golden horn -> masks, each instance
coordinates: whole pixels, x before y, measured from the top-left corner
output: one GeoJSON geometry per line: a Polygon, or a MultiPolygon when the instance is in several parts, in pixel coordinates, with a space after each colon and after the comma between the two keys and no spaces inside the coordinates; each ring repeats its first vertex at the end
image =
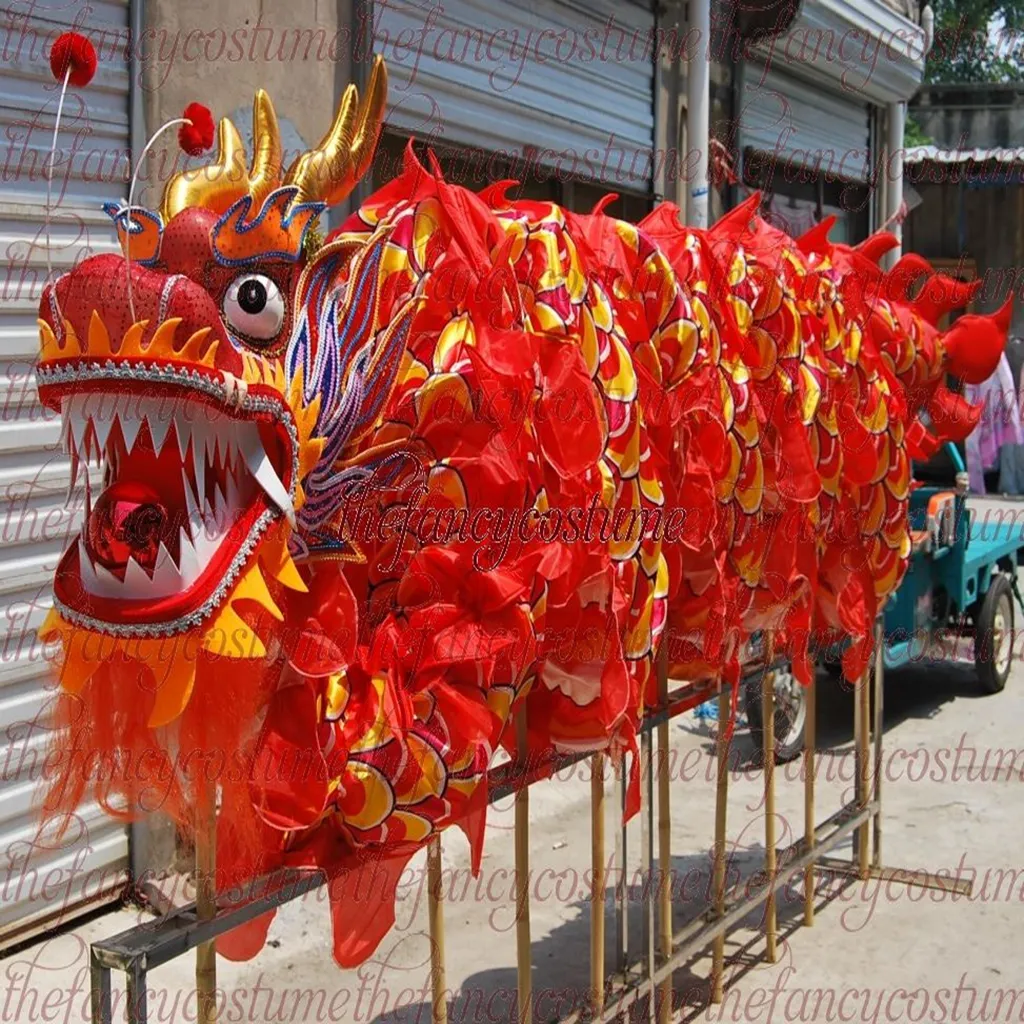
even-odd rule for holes
{"type": "Polygon", "coordinates": [[[214,164],[181,172],[169,180],[164,193],[162,209],[165,224],[179,212],[192,207],[202,207],[221,214],[236,200],[249,192],[250,185],[245,163],[245,150],[236,128],[230,120],[222,118],[218,128],[218,158],[214,164]]]}
{"type": "Polygon", "coordinates": [[[347,88],[332,126],[316,148],[299,156],[286,175],[285,184],[297,186],[298,190],[294,202],[322,202],[332,206],[342,201],[353,189],[369,168],[380,132],[387,98],[387,71],[383,60],[379,55],[375,60],[366,93],[361,102],[354,84],[347,88]]]}
{"type": "Polygon", "coordinates": [[[279,185],[282,162],[282,150],[277,119],[271,99],[264,89],[259,89],[255,94],[252,119],[253,127],[253,157],[249,175],[249,190],[253,200],[253,211],[259,211],[266,197],[279,185]]]}

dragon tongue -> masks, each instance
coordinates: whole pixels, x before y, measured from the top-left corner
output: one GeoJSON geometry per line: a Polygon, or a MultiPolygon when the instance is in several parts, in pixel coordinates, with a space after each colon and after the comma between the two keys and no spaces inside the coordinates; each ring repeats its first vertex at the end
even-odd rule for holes
{"type": "Polygon", "coordinates": [[[295,513],[290,494],[279,477],[264,447],[257,431],[253,430],[242,433],[240,446],[246,465],[250,472],[271,500],[283,513],[294,529],[295,526],[295,513]]]}

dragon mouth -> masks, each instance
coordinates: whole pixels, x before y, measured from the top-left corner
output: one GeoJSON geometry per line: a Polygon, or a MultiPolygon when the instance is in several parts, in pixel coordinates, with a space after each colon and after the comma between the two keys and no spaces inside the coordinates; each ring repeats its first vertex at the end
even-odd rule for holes
{"type": "Polygon", "coordinates": [[[102,390],[102,380],[67,392],[60,399],[64,443],[71,460],[71,489],[85,473],[85,519],[79,535],[64,554],[56,576],[54,592],[60,610],[76,622],[108,632],[169,633],[192,627],[216,610],[251,556],[262,534],[280,515],[292,516],[292,447],[284,403],[223,387],[224,397],[209,377],[206,393],[121,379],[117,391],[102,390]],[[99,466],[103,486],[93,495],[88,466],[99,466]]]}

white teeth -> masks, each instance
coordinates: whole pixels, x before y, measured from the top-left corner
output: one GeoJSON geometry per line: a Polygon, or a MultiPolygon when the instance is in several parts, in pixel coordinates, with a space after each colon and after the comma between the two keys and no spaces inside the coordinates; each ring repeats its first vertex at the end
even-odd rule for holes
{"type": "Polygon", "coordinates": [[[97,592],[102,596],[120,596],[123,591],[123,584],[111,573],[102,566],[97,564],[94,568],[97,583],[99,588],[97,592]]]}
{"type": "Polygon", "coordinates": [[[126,450],[131,453],[140,430],[143,419],[143,416],[123,416],[119,418],[122,434],[126,450]]]}
{"type": "Polygon", "coordinates": [[[69,453],[70,457],[70,481],[66,499],[66,504],[70,505],[76,488],[80,467],[80,460],[76,448],[72,446],[69,453]]]}
{"type": "Polygon", "coordinates": [[[295,514],[290,495],[274,469],[273,465],[263,446],[255,425],[241,432],[241,451],[246,464],[252,474],[271,500],[283,513],[294,528],[295,524],[295,514]]]}
{"type": "Polygon", "coordinates": [[[137,442],[144,422],[157,457],[165,451],[172,427],[181,464],[182,507],[171,510],[176,517],[186,517],[183,526],[179,521],[178,556],[162,542],[151,574],[132,557],[126,564],[122,580],[91,558],[87,544],[79,539],[80,579],[86,592],[110,599],[152,600],[185,592],[198,581],[224,544],[225,538],[248,508],[252,508],[256,483],[294,526],[295,518],[291,497],[263,447],[256,423],[211,414],[206,407],[183,402],[172,404],[153,396],[115,397],[108,394],[78,394],[63,401],[64,438],[70,461],[69,499],[81,485],[80,475],[85,467],[85,515],[88,520],[92,510],[92,496],[89,489],[89,463],[92,456],[101,465],[104,488],[120,480],[122,471],[134,479],[154,479],[163,472],[137,442]],[[213,475],[208,491],[207,472],[213,475]]]}
{"type": "Polygon", "coordinates": [[[235,472],[231,472],[226,476],[225,495],[227,507],[233,509],[237,509],[241,506],[241,502],[235,472]]]}
{"type": "Polygon", "coordinates": [[[179,562],[179,572],[184,586],[189,586],[199,578],[201,571],[199,559],[196,551],[186,530],[182,527],[179,532],[179,545],[180,549],[179,562]]]}
{"type": "Polygon", "coordinates": [[[88,420],[85,415],[82,400],[74,399],[69,404],[68,415],[69,427],[74,447],[79,453],[84,450],[85,437],[88,420]]]}
{"type": "Polygon", "coordinates": [[[102,417],[96,416],[92,417],[92,421],[101,456],[106,448],[111,429],[115,419],[112,408],[108,417],[102,417]]]}
{"type": "Polygon", "coordinates": [[[155,453],[159,455],[162,450],[173,419],[168,410],[162,406],[158,406],[158,408],[146,414],[146,418],[153,443],[155,453]]]}
{"type": "Polygon", "coordinates": [[[151,588],[153,595],[165,596],[179,592],[182,588],[182,578],[175,560],[163,543],[161,542],[153,572],[151,588]]]}
{"type": "Polygon", "coordinates": [[[191,432],[187,423],[179,421],[175,418],[175,433],[181,462],[184,463],[191,438],[191,432]]]}
{"type": "Polygon", "coordinates": [[[186,513],[189,524],[189,531],[192,538],[197,540],[204,532],[204,519],[197,503],[196,497],[187,481],[186,475],[183,470],[183,485],[185,493],[186,513]]]}
{"type": "Polygon", "coordinates": [[[213,432],[211,423],[202,417],[198,417],[191,425],[191,433],[194,476],[196,483],[196,489],[197,497],[202,499],[205,494],[206,454],[213,432]]]}
{"type": "Polygon", "coordinates": [[[79,561],[80,573],[84,589],[91,593],[98,593],[98,582],[95,570],[91,561],[86,551],[84,541],[79,539],[78,543],[79,553],[79,561]]]}
{"type": "Polygon", "coordinates": [[[148,592],[151,588],[151,579],[133,557],[129,557],[124,577],[123,585],[126,597],[149,596],[148,592]]]}

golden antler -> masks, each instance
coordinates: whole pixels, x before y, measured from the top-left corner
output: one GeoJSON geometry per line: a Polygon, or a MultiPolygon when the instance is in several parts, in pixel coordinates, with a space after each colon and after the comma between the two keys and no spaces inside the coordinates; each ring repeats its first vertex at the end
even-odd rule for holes
{"type": "Polygon", "coordinates": [[[277,119],[274,108],[269,96],[262,88],[255,95],[253,112],[254,148],[252,164],[249,172],[250,192],[253,198],[253,210],[259,210],[267,196],[279,186],[282,167],[282,150],[277,119]]]}
{"type": "Polygon", "coordinates": [[[214,164],[182,172],[169,179],[164,193],[162,208],[164,224],[182,210],[192,207],[200,207],[221,213],[242,196],[251,195],[257,210],[265,197],[279,184],[282,156],[278,125],[272,102],[266,92],[260,88],[255,95],[253,109],[254,154],[251,168],[246,171],[244,146],[233,123],[225,117],[220,121],[218,129],[218,157],[214,164]]]}
{"type": "Polygon", "coordinates": [[[380,132],[387,97],[387,71],[383,60],[379,55],[375,60],[366,94],[361,103],[356,86],[350,85],[346,90],[332,126],[316,148],[298,157],[285,177],[285,184],[298,186],[295,202],[324,202],[330,207],[344,200],[369,168],[380,132]]]}

